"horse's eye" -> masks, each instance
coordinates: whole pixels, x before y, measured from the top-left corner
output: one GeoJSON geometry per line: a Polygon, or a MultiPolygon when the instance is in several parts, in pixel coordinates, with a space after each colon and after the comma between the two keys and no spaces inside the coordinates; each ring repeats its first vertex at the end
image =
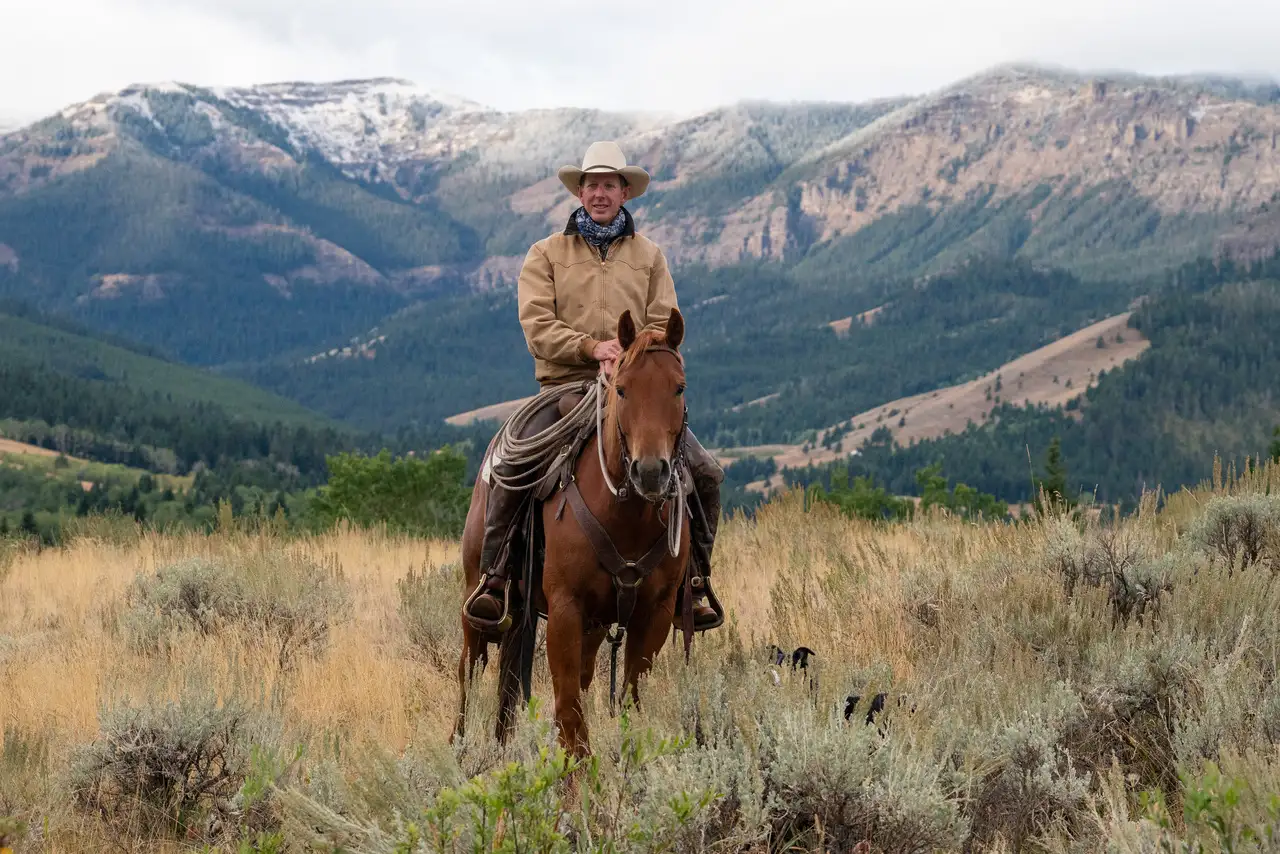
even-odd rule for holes
{"type": "Polygon", "coordinates": [[[617,396],[620,398],[625,398],[625,391],[623,387],[616,387],[617,396]]]}
{"type": "Polygon", "coordinates": [[[676,391],[676,396],[680,396],[684,394],[685,389],[685,385],[678,385],[676,391]]]}

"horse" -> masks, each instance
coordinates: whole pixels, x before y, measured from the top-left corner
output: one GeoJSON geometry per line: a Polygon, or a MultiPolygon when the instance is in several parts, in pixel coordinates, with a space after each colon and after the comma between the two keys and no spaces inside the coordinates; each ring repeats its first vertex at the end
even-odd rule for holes
{"type": "MultiPolygon", "coordinates": [[[[623,692],[639,705],[638,680],[648,672],[672,628],[679,583],[685,578],[690,554],[690,534],[684,509],[680,464],[687,419],[683,357],[678,350],[684,335],[683,315],[673,307],[663,334],[651,329],[638,331],[629,310],[621,314],[617,327],[622,352],[604,395],[602,423],[573,463],[573,477],[540,505],[543,554],[540,583],[525,591],[523,607],[546,617],[545,647],[552,680],[558,740],[567,753],[580,758],[591,754],[581,697],[591,686],[598,653],[611,625],[617,622],[625,640],[623,692]]],[[[489,643],[499,643],[499,706],[495,734],[500,743],[508,738],[520,689],[520,668],[524,667],[526,699],[530,658],[529,634],[514,626],[499,636],[482,634],[463,617],[463,646],[458,665],[459,708],[452,740],[464,731],[468,685],[478,664],[487,664],[489,643]]],[[[479,562],[488,485],[477,480],[465,525],[461,548],[466,590],[473,590],[481,578],[479,562]]],[[[686,621],[686,647],[691,636],[691,616],[686,621]]],[[[611,635],[611,645],[623,640],[611,635]]]]}

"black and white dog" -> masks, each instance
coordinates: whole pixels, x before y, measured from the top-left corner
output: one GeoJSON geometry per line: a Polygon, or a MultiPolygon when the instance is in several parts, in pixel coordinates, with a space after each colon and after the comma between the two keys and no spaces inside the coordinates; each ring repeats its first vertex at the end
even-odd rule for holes
{"type": "Polygon", "coordinates": [[[800,646],[789,652],[776,645],[771,643],[768,648],[770,652],[770,673],[776,686],[781,683],[781,674],[779,669],[785,667],[789,661],[791,671],[803,671],[808,678],[812,687],[815,678],[809,672],[809,658],[818,656],[815,651],[805,646],[800,646]]]}

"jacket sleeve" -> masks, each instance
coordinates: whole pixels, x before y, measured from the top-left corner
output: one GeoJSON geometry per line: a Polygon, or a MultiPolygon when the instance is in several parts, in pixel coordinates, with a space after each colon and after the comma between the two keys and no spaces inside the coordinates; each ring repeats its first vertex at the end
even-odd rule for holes
{"type": "Polygon", "coordinates": [[[580,365],[593,361],[590,355],[597,342],[589,336],[576,331],[558,318],[556,314],[553,266],[542,247],[536,244],[529,249],[517,282],[518,310],[519,320],[524,331],[529,352],[537,358],[554,363],[580,365]]]}
{"type": "Polygon", "coordinates": [[[666,325],[672,309],[678,307],[674,284],[665,256],[660,249],[656,249],[656,258],[651,270],[647,297],[645,329],[651,329],[665,333],[666,325]]]}

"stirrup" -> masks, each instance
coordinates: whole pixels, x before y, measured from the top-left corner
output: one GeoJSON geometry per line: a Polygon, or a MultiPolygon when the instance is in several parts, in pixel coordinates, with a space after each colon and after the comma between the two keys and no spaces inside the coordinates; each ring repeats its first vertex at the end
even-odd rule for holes
{"type": "Polygon", "coordinates": [[[513,621],[510,611],[511,589],[512,582],[510,578],[506,579],[503,588],[503,612],[497,620],[488,620],[476,617],[470,613],[471,606],[476,598],[487,589],[483,577],[464,603],[462,609],[462,614],[465,620],[474,628],[482,632],[490,633],[503,634],[511,628],[513,621]]]}
{"type": "MultiPolygon", "coordinates": [[[[707,606],[711,608],[715,616],[715,621],[699,624],[695,621],[693,629],[695,633],[718,628],[724,624],[725,620],[723,608],[711,588],[704,581],[703,575],[696,575],[689,579],[691,593],[691,597],[696,597],[697,593],[701,592],[705,593],[707,606]]],[[[678,594],[677,607],[673,617],[673,625],[678,629],[682,628],[682,616],[685,605],[683,583],[677,588],[678,594]]]]}
{"type": "Polygon", "coordinates": [[[722,626],[725,620],[723,608],[711,587],[705,581],[704,576],[698,575],[690,580],[691,590],[695,592],[702,591],[706,597],[707,603],[715,615],[716,621],[699,625],[695,623],[695,631],[707,631],[722,626]]]}

